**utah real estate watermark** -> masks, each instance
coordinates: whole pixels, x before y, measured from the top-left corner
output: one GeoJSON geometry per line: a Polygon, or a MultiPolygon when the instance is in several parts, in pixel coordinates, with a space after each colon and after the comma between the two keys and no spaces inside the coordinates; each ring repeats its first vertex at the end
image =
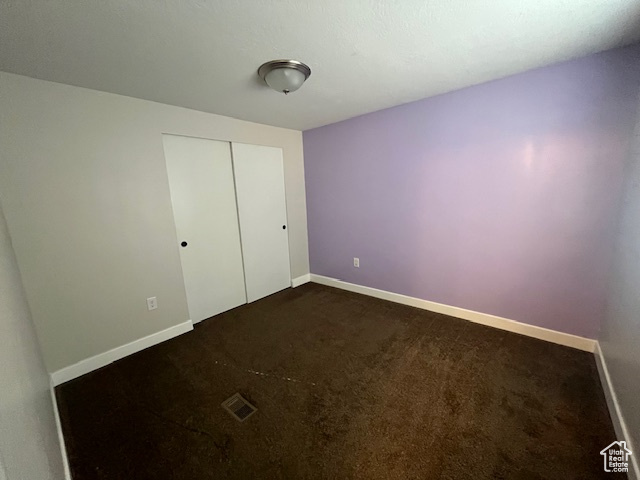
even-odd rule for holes
{"type": "Polygon", "coordinates": [[[629,456],[633,453],[626,447],[626,441],[614,441],[600,452],[604,459],[604,472],[628,472],[629,468],[629,456]]]}

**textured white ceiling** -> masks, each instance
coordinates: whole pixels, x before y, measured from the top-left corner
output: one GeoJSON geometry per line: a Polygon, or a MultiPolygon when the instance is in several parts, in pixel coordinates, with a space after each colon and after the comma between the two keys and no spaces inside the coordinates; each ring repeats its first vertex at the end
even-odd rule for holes
{"type": "Polygon", "coordinates": [[[211,112],[262,123],[303,130],[534,68],[640,40],[640,0],[217,0],[0,0],[0,70],[211,112]],[[285,97],[261,85],[255,70],[266,60],[292,57],[310,65],[313,75],[299,91],[285,97]]]}

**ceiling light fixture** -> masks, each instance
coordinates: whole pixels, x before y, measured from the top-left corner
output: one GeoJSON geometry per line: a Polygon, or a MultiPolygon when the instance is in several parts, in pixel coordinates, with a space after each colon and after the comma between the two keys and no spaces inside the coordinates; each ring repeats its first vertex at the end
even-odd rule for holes
{"type": "Polygon", "coordinates": [[[275,60],[264,63],[258,70],[258,74],[265,82],[268,86],[274,90],[286,94],[298,90],[311,74],[311,69],[303,63],[293,60],[275,60]]]}

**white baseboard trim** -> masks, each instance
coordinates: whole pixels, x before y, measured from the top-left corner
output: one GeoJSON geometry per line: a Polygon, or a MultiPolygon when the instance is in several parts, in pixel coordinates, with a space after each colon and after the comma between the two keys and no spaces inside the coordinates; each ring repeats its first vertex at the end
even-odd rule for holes
{"type": "Polygon", "coordinates": [[[633,453],[630,458],[630,465],[628,476],[629,480],[640,480],[640,463],[638,460],[638,453],[634,445],[621,410],[613,384],[607,367],[606,360],[602,352],[599,342],[596,342],[595,355],[596,364],[611,418],[618,442],[623,440],[627,442],[627,446],[633,453]]]}
{"type": "Polygon", "coordinates": [[[168,328],[108,351],[86,359],[57,371],[51,374],[51,379],[54,386],[59,385],[105,366],[118,360],[152,346],[193,330],[193,325],[191,320],[179,324],[168,328]]]}
{"type": "Polygon", "coordinates": [[[370,296],[450,316],[539,339],[589,352],[594,352],[596,342],[595,340],[527,324],[488,314],[473,311],[382,290],[350,283],[324,276],[311,274],[311,281],[316,283],[370,296]]]}
{"type": "Polygon", "coordinates": [[[311,276],[310,274],[306,274],[292,279],[291,284],[292,288],[295,288],[303,284],[308,283],[311,281],[311,276]]]}
{"type": "Polygon", "coordinates": [[[56,427],[58,435],[63,466],[64,472],[64,476],[65,480],[72,480],[68,459],[65,442],[60,419],[56,396],[55,395],[55,387],[52,381],[50,383],[50,391],[52,402],[56,427]]]}

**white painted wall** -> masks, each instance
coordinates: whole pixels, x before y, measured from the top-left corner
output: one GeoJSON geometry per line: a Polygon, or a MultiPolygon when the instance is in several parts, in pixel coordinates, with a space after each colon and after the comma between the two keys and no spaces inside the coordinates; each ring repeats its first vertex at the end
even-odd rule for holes
{"type": "Polygon", "coordinates": [[[602,326],[600,345],[628,434],[634,457],[640,454],[637,450],[640,446],[640,273],[640,102],[638,103],[638,115],[630,157],[627,165],[625,190],[623,198],[619,228],[614,257],[614,264],[610,282],[607,314],[602,326]]]}
{"type": "Polygon", "coordinates": [[[161,134],[166,133],[281,147],[284,155],[292,278],[309,273],[302,140],[301,132],[242,121],[226,117],[0,72],[0,195],[28,299],[48,370],[53,371],[188,320],[188,313],[169,192],[161,134]],[[159,309],[147,312],[145,298],[156,295],[159,309]]]}
{"type": "Polygon", "coordinates": [[[54,417],[49,386],[49,379],[43,363],[17,266],[3,214],[0,207],[0,480],[37,479],[64,479],[64,473],[60,447],[54,417]]]}

